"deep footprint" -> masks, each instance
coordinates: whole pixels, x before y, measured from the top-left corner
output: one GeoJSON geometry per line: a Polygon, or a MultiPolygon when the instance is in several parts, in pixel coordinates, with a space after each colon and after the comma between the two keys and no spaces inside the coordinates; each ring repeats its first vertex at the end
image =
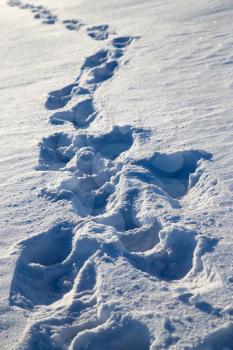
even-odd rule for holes
{"type": "Polygon", "coordinates": [[[58,224],[48,231],[28,239],[21,243],[22,251],[17,263],[11,286],[10,297],[11,304],[19,306],[23,308],[30,308],[38,304],[48,304],[55,300],[60,293],[59,288],[55,282],[58,277],[61,273],[61,268],[53,269],[54,266],[59,265],[66,260],[72,249],[72,242],[73,228],[71,224],[65,221],[64,223],[58,224]],[[54,284],[50,282],[54,280],[54,284]]]}
{"type": "Polygon", "coordinates": [[[191,269],[193,264],[193,256],[196,245],[195,236],[196,232],[178,228],[171,228],[164,231],[160,232],[160,242],[162,245],[162,249],[158,251],[150,253],[149,255],[132,254],[127,257],[136,268],[155,276],[161,280],[169,281],[178,280],[185,277],[191,269]]]}
{"type": "Polygon", "coordinates": [[[149,171],[150,174],[147,179],[144,177],[144,181],[150,182],[157,181],[158,185],[172,197],[177,199],[182,197],[187,193],[188,189],[193,182],[198,180],[193,178],[191,182],[190,176],[195,173],[198,167],[198,162],[201,160],[211,160],[211,154],[203,151],[195,150],[191,150],[189,151],[181,151],[168,154],[164,153],[156,153],[151,157],[145,158],[141,160],[134,162],[135,165],[141,166],[149,171]]]}
{"type": "MultiPolygon", "coordinates": [[[[90,147],[94,150],[94,153],[110,160],[114,160],[123,152],[127,151],[132,145],[134,141],[133,135],[134,131],[140,131],[128,126],[123,126],[121,127],[115,126],[111,131],[105,134],[93,135],[81,135],[73,136],[63,133],[58,133],[43,139],[40,145],[40,153],[38,170],[57,170],[66,166],[67,163],[75,156],[79,149],[90,147]]],[[[78,170],[77,166],[74,170],[78,170]]]]}
{"type": "Polygon", "coordinates": [[[43,139],[40,145],[39,164],[36,170],[57,170],[64,167],[75,155],[76,149],[73,145],[73,139],[71,135],[64,133],[57,133],[55,134],[43,139]]]}
{"type": "Polygon", "coordinates": [[[139,130],[135,130],[129,126],[124,126],[120,127],[114,127],[108,134],[92,135],[78,135],[73,137],[68,144],[68,136],[61,134],[57,134],[45,140],[41,146],[39,170],[56,170],[61,169],[71,174],[54,187],[46,189],[41,193],[51,200],[71,200],[75,211],[82,217],[89,215],[95,216],[100,214],[105,210],[109,196],[115,191],[115,186],[112,181],[121,168],[120,163],[114,161],[122,153],[130,149],[134,141],[134,137],[139,130]]]}
{"type": "Polygon", "coordinates": [[[120,253],[120,245],[115,230],[105,226],[87,222],[86,224],[81,220],[75,228],[70,223],[63,223],[57,225],[48,231],[23,241],[20,245],[21,249],[21,253],[17,262],[15,271],[11,286],[10,295],[10,303],[26,309],[32,309],[38,305],[49,305],[60,299],[74,287],[73,293],[81,293],[95,287],[95,268],[90,261],[88,266],[88,259],[92,257],[98,250],[114,256],[120,253]],[[75,278],[77,277],[79,281],[74,285],[75,278]]]}
{"type": "Polygon", "coordinates": [[[105,349],[112,350],[131,350],[129,349],[138,350],[149,350],[150,346],[150,336],[147,327],[138,321],[126,317],[120,320],[115,324],[113,323],[109,325],[108,324],[98,327],[98,329],[91,330],[80,334],[72,343],[73,347],[72,348],[76,350],[101,350],[105,349]]]}

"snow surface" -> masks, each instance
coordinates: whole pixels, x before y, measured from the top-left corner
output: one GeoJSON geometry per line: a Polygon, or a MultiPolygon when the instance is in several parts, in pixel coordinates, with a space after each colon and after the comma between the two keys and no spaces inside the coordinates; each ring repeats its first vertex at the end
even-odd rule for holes
{"type": "Polygon", "coordinates": [[[226,0],[165,0],[68,0],[34,0],[29,3],[19,0],[0,0],[0,29],[2,34],[0,44],[0,100],[1,108],[0,129],[1,199],[0,280],[1,290],[0,319],[1,349],[56,350],[144,350],[171,349],[222,350],[233,349],[233,270],[232,259],[233,163],[232,146],[233,76],[232,1],[226,0]]]}

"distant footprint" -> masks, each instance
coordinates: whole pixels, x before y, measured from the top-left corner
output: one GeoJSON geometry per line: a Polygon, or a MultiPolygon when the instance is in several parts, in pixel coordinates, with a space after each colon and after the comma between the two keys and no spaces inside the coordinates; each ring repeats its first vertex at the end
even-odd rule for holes
{"type": "Polygon", "coordinates": [[[109,30],[109,26],[107,25],[100,25],[96,26],[90,27],[87,28],[87,32],[88,36],[89,36],[95,40],[100,41],[100,40],[104,40],[108,39],[109,33],[108,28],[109,30]]]}
{"type": "Polygon", "coordinates": [[[69,102],[73,95],[73,89],[77,89],[78,85],[78,83],[73,83],[66,86],[59,90],[55,90],[50,92],[48,96],[47,100],[45,104],[45,107],[50,110],[58,109],[63,107],[69,102]]]}
{"type": "Polygon", "coordinates": [[[138,37],[124,36],[120,37],[117,37],[112,40],[112,46],[118,49],[123,49],[130,45],[131,44],[133,40],[138,39],[138,37]]]}
{"type": "Polygon", "coordinates": [[[93,99],[90,99],[90,98],[80,102],[70,110],[62,112],[58,112],[54,114],[50,117],[50,122],[53,124],[62,124],[65,122],[70,122],[77,128],[85,128],[95,119],[97,115],[97,111],[96,111],[94,106],[93,99]]]}
{"type": "Polygon", "coordinates": [[[15,6],[20,8],[21,9],[26,9],[33,13],[35,19],[40,19],[42,23],[47,24],[53,24],[57,22],[57,16],[52,13],[52,11],[48,10],[46,7],[38,5],[38,6],[28,3],[22,3],[21,1],[17,0],[8,0],[8,5],[13,7],[15,6]]]}
{"type": "Polygon", "coordinates": [[[52,91],[49,94],[45,105],[47,109],[52,110],[59,109],[65,107],[74,96],[82,98],[82,99],[78,104],[67,111],[63,111],[60,113],[56,113],[51,117],[50,121],[55,124],[58,124],[66,122],[71,122],[75,128],[87,128],[91,122],[97,117],[97,111],[93,109],[94,92],[102,83],[112,78],[119,67],[120,59],[124,53],[124,49],[135,39],[132,37],[122,37],[113,39],[110,48],[99,50],[93,55],[87,57],[81,68],[80,74],[74,82],[58,90],[52,91]]]}
{"type": "Polygon", "coordinates": [[[64,21],[62,22],[65,26],[67,29],[72,31],[77,30],[75,31],[79,30],[82,25],[81,21],[80,21],[76,19],[70,19],[66,20],[62,20],[64,21]]]}
{"type": "Polygon", "coordinates": [[[90,69],[96,67],[100,66],[107,62],[109,54],[110,54],[109,50],[103,50],[99,51],[93,55],[86,58],[84,63],[81,68],[81,72],[75,82],[64,87],[58,90],[55,90],[49,93],[47,100],[45,104],[46,108],[50,110],[59,109],[63,107],[71,100],[74,95],[90,95],[93,91],[86,88],[80,86],[80,80],[83,74],[90,69]]]}
{"type": "Polygon", "coordinates": [[[94,68],[91,71],[90,69],[89,75],[87,78],[87,84],[99,84],[103,82],[112,78],[115,71],[118,67],[118,61],[113,59],[98,67],[94,68]]]}

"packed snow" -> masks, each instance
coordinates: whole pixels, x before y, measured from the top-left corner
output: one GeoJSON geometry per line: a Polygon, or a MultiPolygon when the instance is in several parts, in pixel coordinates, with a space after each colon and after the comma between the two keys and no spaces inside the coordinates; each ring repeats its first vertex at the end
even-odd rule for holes
{"type": "Polygon", "coordinates": [[[232,0],[163,1],[157,0],[34,0],[30,2],[18,0],[0,0],[0,26],[2,37],[0,44],[1,133],[0,144],[0,195],[1,201],[0,278],[1,290],[0,319],[1,349],[38,350],[190,350],[233,350],[233,266],[232,262],[233,162],[233,118],[233,77],[232,0]]]}

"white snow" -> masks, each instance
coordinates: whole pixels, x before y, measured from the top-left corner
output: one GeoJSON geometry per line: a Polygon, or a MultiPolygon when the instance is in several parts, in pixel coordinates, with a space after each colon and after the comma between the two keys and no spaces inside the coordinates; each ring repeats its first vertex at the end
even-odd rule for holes
{"type": "Polygon", "coordinates": [[[232,2],[228,0],[163,1],[157,0],[101,0],[94,2],[90,0],[33,0],[29,3],[19,0],[2,0],[0,4],[0,28],[2,35],[0,46],[0,99],[1,107],[0,130],[0,196],[1,200],[0,279],[1,290],[0,319],[1,349],[44,350],[146,350],[169,349],[222,350],[233,349],[233,266],[232,262],[233,162],[232,148],[233,76],[232,2]]]}

